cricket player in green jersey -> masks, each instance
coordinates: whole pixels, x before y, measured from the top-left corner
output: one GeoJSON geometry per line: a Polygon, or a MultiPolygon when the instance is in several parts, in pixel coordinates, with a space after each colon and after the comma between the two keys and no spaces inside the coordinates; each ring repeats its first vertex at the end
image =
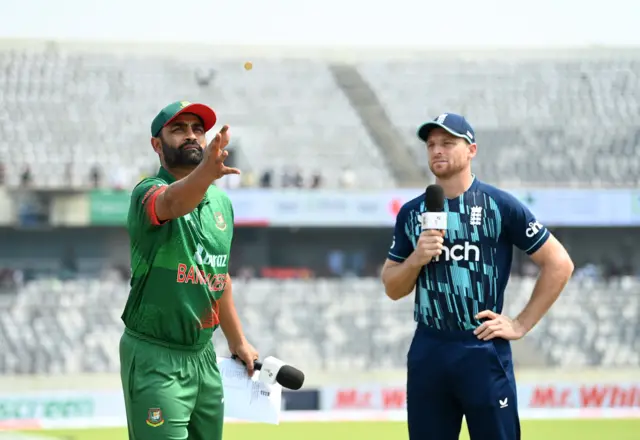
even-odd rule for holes
{"type": "Polygon", "coordinates": [[[245,362],[250,376],[259,353],[246,341],[234,304],[228,268],[234,223],[234,214],[229,197],[214,185],[214,181],[228,174],[239,174],[239,170],[225,166],[229,136],[228,126],[222,127],[210,144],[206,143],[205,133],[215,125],[217,115],[207,106],[182,101],[170,104],[159,112],[151,125],[151,143],[161,162],[161,168],[156,176],[142,180],[132,191],[127,224],[131,245],[131,289],[122,317],[126,328],[120,342],[121,377],[125,401],[130,440],[221,440],[223,431],[224,401],[222,384],[212,340],[213,333],[219,325],[229,343],[229,350],[245,362]]]}

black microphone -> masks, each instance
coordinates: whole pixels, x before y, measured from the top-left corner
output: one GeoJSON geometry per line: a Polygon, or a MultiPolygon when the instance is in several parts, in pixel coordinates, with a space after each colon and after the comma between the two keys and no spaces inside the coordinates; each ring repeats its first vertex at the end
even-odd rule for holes
{"type": "MultiPolygon", "coordinates": [[[[268,384],[272,384],[276,382],[285,388],[293,390],[299,390],[303,385],[305,377],[302,371],[290,365],[285,364],[284,362],[276,358],[269,356],[262,362],[258,361],[254,361],[254,369],[260,371],[259,379],[260,381],[268,384]]],[[[232,355],[232,359],[240,360],[246,366],[245,362],[239,359],[236,355],[232,355]]]]}
{"type": "Polygon", "coordinates": [[[427,212],[423,213],[421,219],[422,230],[447,230],[447,214],[444,210],[444,201],[445,203],[444,191],[442,187],[433,183],[426,188],[425,197],[425,203],[427,212]]]}

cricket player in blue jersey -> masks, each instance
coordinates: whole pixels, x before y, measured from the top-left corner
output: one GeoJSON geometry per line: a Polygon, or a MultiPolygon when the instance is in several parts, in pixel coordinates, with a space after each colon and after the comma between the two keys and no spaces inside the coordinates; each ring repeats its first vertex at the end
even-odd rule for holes
{"type": "Polygon", "coordinates": [[[463,116],[449,113],[441,115],[419,127],[418,137],[426,143],[430,167],[445,195],[444,209],[448,219],[446,231],[422,230],[419,216],[426,211],[424,194],[406,203],[398,213],[392,245],[381,275],[386,293],[393,301],[403,298],[415,290],[415,319],[418,325],[408,353],[407,398],[408,426],[411,440],[458,440],[464,415],[472,440],[519,440],[521,436],[510,341],[522,338],[537,324],[556,300],[571,276],[574,266],[566,250],[523,204],[510,194],[478,180],[471,172],[471,162],[477,152],[474,130],[463,116]],[[514,246],[526,253],[541,270],[527,306],[513,319],[502,314],[504,292],[510,275],[514,246]]]}

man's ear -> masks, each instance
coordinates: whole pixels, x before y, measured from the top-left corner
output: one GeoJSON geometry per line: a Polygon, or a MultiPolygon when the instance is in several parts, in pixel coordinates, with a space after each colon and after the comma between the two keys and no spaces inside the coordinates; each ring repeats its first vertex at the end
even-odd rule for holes
{"type": "Polygon", "coordinates": [[[152,146],[152,147],[157,154],[160,154],[162,150],[162,145],[161,141],[159,137],[151,137],[150,141],[152,146]]]}

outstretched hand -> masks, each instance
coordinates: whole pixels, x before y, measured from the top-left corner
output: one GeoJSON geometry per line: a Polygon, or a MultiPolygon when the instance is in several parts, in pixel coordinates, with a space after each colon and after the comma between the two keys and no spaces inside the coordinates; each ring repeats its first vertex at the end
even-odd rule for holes
{"type": "Polygon", "coordinates": [[[224,125],[220,131],[215,136],[205,150],[204,159],[207,166],[211,171],[215,181],[225,175],[234,174],[240,174],[240,170],[232,167],[228,167],[224,164],[224,160],[228,157],[228,152],[225,148],[229,143],[230,137],[228,125],[224,125]]]}

